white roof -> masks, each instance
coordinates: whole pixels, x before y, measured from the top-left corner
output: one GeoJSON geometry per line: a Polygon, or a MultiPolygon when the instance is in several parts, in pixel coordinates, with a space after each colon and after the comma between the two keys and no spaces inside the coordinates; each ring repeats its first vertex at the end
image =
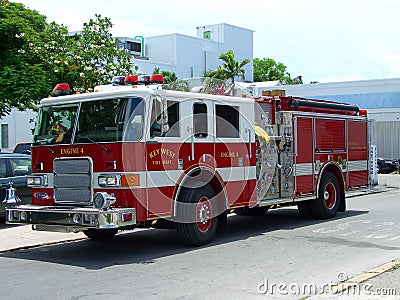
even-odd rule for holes
{"type": "Polygon", "coordinates": [[[218,101],[236,103],[254,103],[254,99],[219,95],[213,95],[201,93],[186,92],[171,90],[162,90],[160,85],[150,85],[146,86],[142,85],[138,85],[134,88],[131,86],[122,86],[104,85],[96,87],[97,92],[84,93],[46,98],[41,100],[41,106],[50,105],[55,105],[80,102],[106,99],[110,99],[116,97],[122,97],[137,96],[146,99],[152,94],[159,94],[174,98],[178,101],[181,99],[197,99],[202,100],[209,99],[213,99],[218,101]]]}
{"type": "Polygon", "coordinates": [[[270,81],[258,82],[250,82],[252,83],[244,82],[235,82],[235,84],[239,87],[245,88],[250,87],[262,88],[266,88],[280,86],[282,85],[280,81],[278,80],[274,81],[270,81]]]}

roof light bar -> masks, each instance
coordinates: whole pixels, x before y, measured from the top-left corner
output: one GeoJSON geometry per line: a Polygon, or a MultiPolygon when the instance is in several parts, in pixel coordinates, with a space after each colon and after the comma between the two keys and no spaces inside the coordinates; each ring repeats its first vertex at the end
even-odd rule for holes
{"type": "Polygon", "coordinates": [[[70,94],[71,90],[70,91],[70,87],[68,83],[60,83],[56,85],[52,92],[54,95],[55,96],[61,96],[70,94]]]}

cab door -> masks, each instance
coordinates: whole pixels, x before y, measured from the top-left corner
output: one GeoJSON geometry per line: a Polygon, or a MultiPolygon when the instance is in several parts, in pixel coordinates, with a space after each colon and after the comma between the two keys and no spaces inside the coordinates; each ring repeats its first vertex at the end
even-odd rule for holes
{"type": "Polygon", "coordinates": [[[207,165],[214,169],[215,165],[215,151],[214,116],[212,101],[195,99],[191,100],[185,101],[187,113],[191,117],[187,118],[186,136],[184,141],[185,145],[184,151],[187,154],[182,156],[184,168],[186,169],[196,167],[202,165],[207,165]]]}

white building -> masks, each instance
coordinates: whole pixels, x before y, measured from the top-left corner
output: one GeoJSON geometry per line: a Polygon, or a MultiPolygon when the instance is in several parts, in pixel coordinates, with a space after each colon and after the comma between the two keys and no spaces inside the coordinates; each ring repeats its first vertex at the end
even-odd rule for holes
{"type": "MultiPolygon", "coordinates": [[[[152,75],[154,68],[158,68],[173,72],[181,79],[198,77],[202,77],[205,71],[215,69],[223,63],[218,58],[220,54],[225,53],[229,50],[233,50],[236,60],[241,61],[245,59],[252,60],[245,67],[245,80],[249,81],[253,81],[253,31],[247,29],[223,23],[221,24],[202,26],[197,27],[197,37],[188,36],[176,33],[172,34],[143,38],[144,50],[139,47],[132,53],[135,54],[134,64],[139,67],[139,72],[152,75]]],[[[119,38],[123,41],[140,42],[137,36],[133,39],[125,38],[119,38]]]]}
{"type": "Polygon", "coordinates": [[[16,109],[13,109],[10,114],[0,119],[0,129],[1,127],[0,140],[1,152],[12,152],[16,144],[23,142],[32,142],[32,134],[34,126],[34,120],[36,117],[36,112],[29,110],[23,112],[16,109]]]}

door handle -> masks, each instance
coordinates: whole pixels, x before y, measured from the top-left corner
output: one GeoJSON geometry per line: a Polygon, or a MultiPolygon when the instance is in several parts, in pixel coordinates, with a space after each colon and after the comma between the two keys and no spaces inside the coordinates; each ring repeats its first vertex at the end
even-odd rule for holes
{"type": "Polygon", "coordinates": [[[194,160],[194,132],[193,128],[189,127],[187,127],[187,131],[190,133],[191,139],[191,159],[189,160],[194,160]]]}
{"type": "Polygon", "coordinates": [[[251,134],[252,132],[250,128],[245,128],[245,132],[248,133],[249,145],[249,158],[252,158],[252,149],[251,138],[251,134]]]}

